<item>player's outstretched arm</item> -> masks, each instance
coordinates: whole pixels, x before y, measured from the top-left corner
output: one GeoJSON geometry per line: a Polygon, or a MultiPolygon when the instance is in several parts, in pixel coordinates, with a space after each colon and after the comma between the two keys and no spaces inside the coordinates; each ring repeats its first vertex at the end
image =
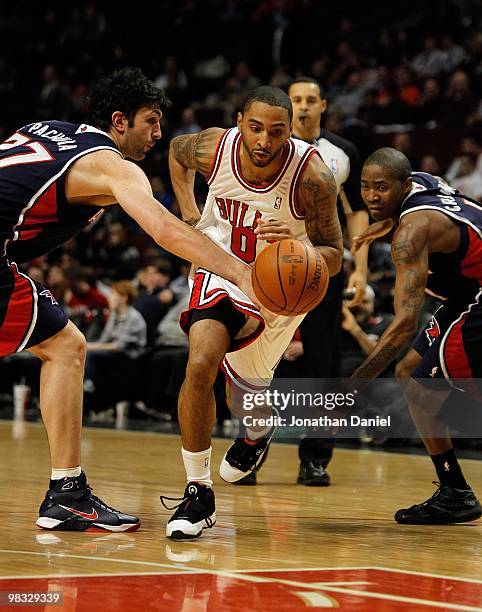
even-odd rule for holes
{"type": "Polygon", "coordinates": [[[372,353],[354,373],[351,378],[361,378],[372,379],[379,375],[393,360],[408,341],[414,336],[417,331],[420,312],[424,301],[424,295],[428,274],[428,255],[429,219],[422,213],[413,213],[402,218],[400,225],[393,238],[391,250],[392,258],[396,268],[396,276],[394,300],[395,318],[382,335],[372,353]]]}
{"type": "Polygon", "coordinates": [[[303,173],[297,195],[300,211],[304,214],[306,230],[309,239],[325,259],[331,277],[341,270],[343,251],[342,232],[338,216],[336,203],[337,197],[337,190],[335,181],[331,172],[318,155],[313,155],[309,161],[303,173]]]}
{"type": "Polygon", "coordinates": [[[171,179],[175,194],[180,208],[183,221],[194,226],[200,219],[200,213],[194,195],[194,183],[196,170],[208,178],[211,170],[218,142],[225,130],[219,128],[210,128],[197,134],[189,135],[181,135],[171,140],[169,152],[169,166],[171,179]]]}
{"type": "Polygon", "coordinates": [[[386,220],[378,221],[368,226],[363,232],[358,235],[354,235],[352,239],[352,245],[351,250],[353,254],[357,253],[361,247],[370,245],[375,240],[389,233],[395,225],[395,220],[391,218],[387,218],[386,220]]]}
{"type": "Polygon", "coordinates": [[[183,223],[173,215],[153,197],[149,182],[143,171],[133,163],[122,159],[118,155],[107,152],[99,152],[91,155],[96,155],[95,165],[96,187],[99,193],[113,196],[121,206],[159,245],[181,258],[192,261],[237,284],[246,295],[256,303],[251,283],[251,269],[247,266],[217,246],[200,232],[183,223]]]}

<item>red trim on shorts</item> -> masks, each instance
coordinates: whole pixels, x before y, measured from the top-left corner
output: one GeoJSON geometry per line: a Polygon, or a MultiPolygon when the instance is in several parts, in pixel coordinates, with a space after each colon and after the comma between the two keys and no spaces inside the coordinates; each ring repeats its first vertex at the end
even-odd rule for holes
{"type": "Polygon", "coordinates": [[[30,327],[32,320],[34,305],[33,289],[29,280],[17,272],[16,268],[12,263],[11,267],[14,278],[14,287],[10,297],[5,317],[0,328],[0,357],[14,353],[22,343],[30,327]]]}
{"type": "Polygon", "coordinates": [[[446,368],[450,378],[461,379],[472,378],[473,374],[468,361],[463,341],[462,330],[466,317],[470,313],[466,313],[458,323],[452,327],[444,345],[443,355],[446,368]]]}
{"type": "Polygon", "coordinates": [[[44,230],[42,229],[23,229],[18,232],[19,234],[19,239],[20,241],[25,240],[29,240],[36,237],[38,235],[44,230]]]}
{"type": "Polygon", "coordinates": [[[258,327],[249,335],[238,340],[234,339],[229,348],[229,352],[233,352],[241,349],[247,346],[256,340],[265,329],[265,322],[261,314],[257,314],[247,309],[240,303],[236,301],[224,290],[220,289],[219,295],[211,301],[202,305],[195,305],[190,303],[189,308],[181,313],[180,318],[180,328],[188,335],[192,310],[202,310],[213,307],[223,299],[228,298],[236,309],[240,312],[259,321],[258,327]]]}
{"type": "Polygon", "coordinates": [[[233,368],[231,364],[227,361],[225,357],[221,363],[220,368],[226,378],[227,383],[231,386],[233,385],[234,379],[243,385],[247,387],[256,392],[262,391],[268,388],[270,384],[260,386],[249,382],[242,378],[233,368]]]}
{"type": "Polygon", "coordinates": [[[265,320],[253,304],[236,300],[223,288],[214,289],[207,292],[202,297],[202,290],[207,273],[199,270],[195,275],[193,288],[191,294],[188,309],[180,314],[180,328],[188,335],[192,310],[202,310],[214,307],[219,302],[223,299],[228,298],[236,309],[240,312],[259,321],[259,325],[252,333],[245,337],[237,340],[233,340],[229,348],[229,352],[237,351],[247,346],[256,340],[265,329],[265,320]],[[201,298],[208,301],[200,305],[201,298]],[[215,295],[210,301],[208,297],[215,295]]]}

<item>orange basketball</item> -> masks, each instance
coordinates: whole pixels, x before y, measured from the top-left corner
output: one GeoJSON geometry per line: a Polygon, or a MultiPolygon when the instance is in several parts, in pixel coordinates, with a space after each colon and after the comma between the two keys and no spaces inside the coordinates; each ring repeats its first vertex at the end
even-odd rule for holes
{"type": "Polygon", "coordinates": [[[253,288],[257,298],[264,307],[277,314],[287,316],[294,316],[310,311],[322,300],[326,293],[329,281],[329,272],[325,261],[321,254],[313,248],[295,239],[287,239],[271,244],[257,256],[252,273],[253,288]]]}

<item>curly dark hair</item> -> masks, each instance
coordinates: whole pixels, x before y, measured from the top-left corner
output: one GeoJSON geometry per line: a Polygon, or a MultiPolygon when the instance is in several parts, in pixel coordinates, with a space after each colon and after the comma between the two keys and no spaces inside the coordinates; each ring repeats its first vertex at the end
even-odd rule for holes
{"type": "Polygon", "coordinates": [[[136,112],[143,107],[159,109],[163,112],[170,108],[171,103],[162,90],[156,87],[142,72],[139,68],[125,68],[109,75],[100,80],[92,91],[89,101],[90,123],[97,128],[108,131],[112,124],[111,115],[116,111],[120,111],[126,115],[130,126],[132,126],[136,112]]]}

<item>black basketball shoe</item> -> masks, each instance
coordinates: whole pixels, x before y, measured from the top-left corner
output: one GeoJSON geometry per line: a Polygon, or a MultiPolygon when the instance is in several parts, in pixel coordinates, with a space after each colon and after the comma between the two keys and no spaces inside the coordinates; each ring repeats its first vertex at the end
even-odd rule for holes
{"type": "Polygon", "coordinates": [[[257,474],[266,460],[268,456],[270,447],[268,446],[266,450],[262,456],[261,460],[253,471],[251,471],[245,476],[239,480],[231,483],[240,486],[253,486],[257,485],[257,474]]]}
{"type": "Polygon", "coordinates": [[[233,483],[240,480],[260,467],[262,463],[276,429],[274,426],[267,436],[254,441],[250,440],[246,437],[242,438],[237,438],[230,447],[222,459],[219,470],[220,475],[223,480],[233,483]]]}
{"type": "Polygon", "coordinates": [[[395,519],[398,523],[405,524],[444,524],[461,523],[476,520],[482,516],[482,508],[478,500],[471,489],[458,489],[433,482],[439,487],[432,497],[423,503],[414,505],[407,509],[401,509],[396,512],[395,519]]]}
{"type": "Polygon", "coordinates": [[[298,484],[302,484],[306,486],[328,486],[331,484],[330,477],[323,467],[324,466],[311,462],[301,462],[300,464],[299,473],[297,481],[298,484]]]}
{"type": "Polygon", "coordinates": [[[137,530],[141,524],[138,517],[125,514],[107,505],[97,497],[93,495],[92,491],[87,482],[85,473],[83,471],[79,477],[67,477],[57,481],[51,481],[49,490],[39,509],[39,517],[36,523],[40,528],[52,530],[79,531],[101,531],[124,532],[137,530]]]}
{"type": "Polygon", "coordinates": [[[161,496],[161,502],[165,508],[172,510],[177,507],[175,514],[169,519],[166,528],[166,534],[168,538],[175,539],[193,539],[200,536],[204,528],[209,528],[213,527],[216,521],[214,491],[210,488],[197,482],[189,482],[186,487],[183,498],[173,498],[161,496]],[[170,507],[165,504],[164,500],[177,501],[181,502],[176,506],[170,507]]]}

